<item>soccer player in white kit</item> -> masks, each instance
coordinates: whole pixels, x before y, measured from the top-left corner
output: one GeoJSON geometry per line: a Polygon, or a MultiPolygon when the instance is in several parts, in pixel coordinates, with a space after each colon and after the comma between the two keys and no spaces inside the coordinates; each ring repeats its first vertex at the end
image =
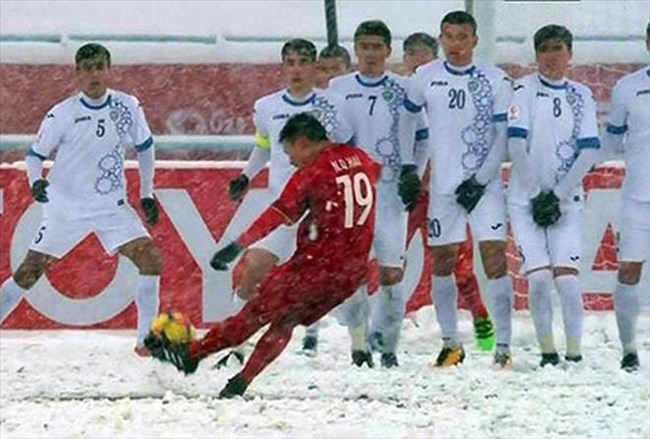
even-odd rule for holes
{"type": "Polygon", "coordinates": [[[16,307],[24,293],[34,285],[52,262],[63,257],[89,234],[94,232],[108,253],[121,253],[137,266],[140,276],[136,297],[138,315],[136,353],[142,356],[149,355],[143,342],[158,311],[159,301],[159,283],[162,266],[162,257],[135,211],[127,201],[124,168],[125,151],[127,147],[135,146],[140,167],[140,188],[141,204],[148,222],[153,225],[158,221],[159,211],[153,195],[154,155],[153,140],[141,105],[134,96],[108,88],[111,74],[110,52],[102,45],[90,43],[79,48],[75,57],[77,78],[80,84],[81,92],[57,104],[48,112],[26,157],[29,181],[34,199],[43,204],[43,219],[24,259],[12,277],[6,280],[0,289],[0,322],[16,307]],[[42,174],[42,163],[55,148],[57,152],[54,165],[45,178],[42,174]]]}
{"type": "Polygon", "coordinates": [[[566,338],[566,361],[578,362],[582,360],[581,347],[583,306],[581,285],[578,278],[581,252],[582,179],[598,159],[600,145],[596,115],[596,104],[589,88],[565,77],[572,55],[572,35],[567,28],[557,25],[546,25],[534,34],[534,46],[539,70],[516,81],[508,117],[508,148],[513,162],[508,192],[508,202],[512,228],[522,259],[522,267],[529,283],[529,303],[541,352],[541,366],[558,364],[560,359],[553,341],[551,290],[555,287],[559,293],[566,338]]]}
{"type": "MultiPolygon", "coordinates": [[[[640,366],[635,340],[636,324],[639,312],[639,284],[643,263],[648,259],[650,248],[650,67],[645,67],[620,79],[614,87],[604,147],[609,152],[623,150],[626,164],[626,175],[622,189],[620,229],[618,282],[614,293],[614,301],[620,340],[623,348],[622,368],[628,371],[637,370],[640,366]]],[[[650,22],[646,29],[646,47],[650,52],[650,22]]]]}
{"type": "MultiPolygon", "coordinates": [[[[443,347],[433,367],[449,367],[463,362],[465,352],[457,334],[456,285],[453,274],[459,247],[467,238],[466,228],[468,219],[477,240],[488,280],[487,291],[496,328],[495,366],[505,367],[510,365],[511,316],[513,297],[512,282],[508,274],[505,255],[507,226],[505,196],[499,168],[505,157],[506,137],[506,115],[511,93],[511,82],[505,73],[496,67],[476,65],[473,61],[473,51],[478,41],[475,18],[463,11],[453,11],[442,18],[439,41],[447,59],[434,61],[418,68],[409,86],[406,107],[414,115],[425,109],[428,116],[432,150],[432,174],[428,214],[429,243],[434,258],[434,275],[432,296],[443,337],[443,347]]],[[[403,129],[412,131],[413,127],[405,123],[403,129]]]]}
{"type": "MultiPolygon", "coordinates": [[[[382,164],[382,173],[377,190],[377,216],[373,248],[379,267],[379,279],[380,289],[377,293],[376,304],[370,311],[371,325],[375,324],[374,330],[383,333],[381,360],[382,367],[393,367],[398,365],[396,351],[407,299],[401,283],[404,271],[408,214],[406,209],[414,206],[419,194],[419,179],[418,170],[423,171],[428,151],[426,118],[422,117],[416,133],[405,140],[398,138],[400,116],[405,111],[404,104],[405,88],[408,78],[386,71],[386,61],[391,52],[391,33],[386,24],[379,20],[363,21],[357,28],[354,35],[354,49],[359,65],[358,71],[330,80],[330,90],[344,97],[348,117],[354,132],[354,144],[368,152],[374,160],[382,164]],[[401,153],[402,148],[418,149],[420,169],[414,153],[405,161],[401,153]]],[[[353,362],[358,365],[373,364],[371,354],[367,349],[366,309],[367,285],[339,309],[347,316],[343,319],[351,330],[353,362]]]]}
{"type": "MultiPolygon", "coordinates": [[[[250,181],[270,160],[269,179],[270,200],[277,198],[295,169],[291,164],[279,141],[279,133],[291,115],[304,112],[310,112],[316,116],[325,128],[330,139],[335,142],[346,143],[352,138],[352,131],[342,112],[342,101],[340,97],[329,92],[314,88],[314,82],[317,76],[316,49],[312,42],[302,39],[292,39],[284,44],[281,51],[282,63],[282,71],[287,84],[286,88],[263,97],[255,102],[253,115],[256,144],[241,175],[230,182],[230,195],[232,200],[242,200],[250,181]]],[[[234,296],[235,308],[239,308],[256,293],[258,286],[270,271],[279,263],[285,262],[295,252],[298,225],[278,227],[273,233],[248,248],[244,256],[244,268],[240,284],[234,296]]],[[[226,356],[220,363],[228,360],[226,356]]]]}

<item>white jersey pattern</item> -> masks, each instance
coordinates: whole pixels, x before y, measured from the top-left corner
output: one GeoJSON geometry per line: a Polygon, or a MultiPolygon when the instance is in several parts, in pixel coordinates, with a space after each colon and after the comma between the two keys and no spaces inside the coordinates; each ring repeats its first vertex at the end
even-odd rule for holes
{"type": "Polygon", "coordinates": [[[439,60],[421,66],[412,78],[407,93],[406,108],[416,113],[426,106],[429,122],[432,168],[431,191],[441,194],[453,194],[460,183],[475,174],[482,165],[491,148],[495,135],[494,123],[505,122],[511,91],[511,82],[506,73],[496,67],[482,66],[475,66],[459,71],[448,65],[445,61],[439,60]]]}
{"type": "Polygon", "coordinates": [[[266,96],[256,101],[254,105],[254,113],[253,117],[257,135],[268,139],[271,152],[271,161],[269,173],[269,186],[273,199],[279,195],[295,169],[291,164],[279,141],[280,132],[290,117],[295,114],[306,112],[313,114],[324,126],[328,136],[332,141],[340,143],[350,142],[352,135],[352,131],[342,112],[342,102],[340,97],[327,91],[316,89],[308,96],[304,100],[298,101],[291,97],[286,89],[266,96]]]}
{"type": "MultiPolygon", "coordinates": [[[[509,183],[508,198],[510,203],[523,205],[528,204],[531,197],[530,188],[534,187],[539,190],[552,190],[556,185],[569,171],[583,148],[600,148],[596,115],[596,103],[589,88],[576,82],[568,80],[552,83],[541,77],[537,72],[522,78],[515,83],[512,101],[508,114],[508,137],[522,138],[527,140],[527,158],[531,175],[522,175],[514,168],[509,183]]],[[[578,183],[573,195],[581,195],[582,188],[578,183]]]]}
{"type": "Polygon", "coordinates": [[[624,152],[626,167],[626,175],[623,185],[622,196],[640,201],[650,202],[650,67],[645,67],[635,72],[625,76],[619,80],[613,90],[612,101],[607,129],[608,133],[615,135],[626,135],[624,152]]]}
{"type": "Polygon", "coordinates": [[[124,173],[124,156],[127,147],[134,146],[139,152],[151,147],[153,143],[150,130],[139,102],[134,96],[115,90],[108,90],[105,102],[95,106],[87,103],[82,92],[57,104],[49,111],[41,125],[35,142],[28,153],[44,160],[55,148],[57,152],[55,162],[47,177],[50,184],[48,191],[49,202],[43,205],[45,216],[72,218],[86,218],[112,212],[126,202],[126,181],[124,173]]]}

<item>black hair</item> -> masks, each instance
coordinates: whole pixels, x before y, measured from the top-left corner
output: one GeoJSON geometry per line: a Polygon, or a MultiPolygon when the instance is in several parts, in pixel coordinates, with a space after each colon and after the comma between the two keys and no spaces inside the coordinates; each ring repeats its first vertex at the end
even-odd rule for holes
{"type": "Polygon", "coordinates": [[[565,27],[560,25],[552,24],[544,26],[537,30],[534,36],[534,48],[536,52],[539,52],[543,45],[548,42],[554,40],[558,40],[565,44],[569,51],[571,51],[573,38],[572,33],[565,27]]]}
{"type": "Polygon", "coordinates": [[[310,113],[304,112],[293,115],[290,117],[280,132],[279,139],[280,143],[284,144],[286,143],[293,144],[299,136],[304,136],[309,140],[315,142],[323,141],[328,139],[327,134],[325,129],[315,116],[310,113]]]}
{"type": "Polygon", "coordinates": [[[474,35],[476,35],[477,29],[477,25],[476,21],[472,15],[467,12],[458,10],[460,11],[453,11],[446,14],[443,18],[441,22],[440,27],[441,33],[445,24],[462,25],[470,25],[473,31],[474,35]]]}
{"type": "Polygon", "coordinates": [[[283,60],[288,56],[290,52],[294,52],[307,57],[311,61],[316,61],[316,53],[317,53],[315,45],[310,41],[305,39],[297,38],[287,41],[283,46],[281,52],[281,56],[283,60]]]}
{"type": "Polygon", "coordinates": [[[111,64],[111,58],[110,53],[107,48],[102,45],[95,43],[87,43],[80,47],[77,51],[75,55],[75,63],[78,67],[84,60],[90,60],[98,58],[104,58],[109,68],[111,64]]]}
{"type": "Polygon", "coordinates": [[[339,45],[329,45],[323,48],[319,54],[319,59],[328,58],[341,58],[348,69],[350,68],[351,64],[351,58],[349,53],[347,49],[339,45]]]}
{"type": "Polygon", "coordinates": [[[403,45],[403,50],[406,51],[410,48],[415,45],[421,44],[431,49],[431,50],[436,57],[438,54],[438,43],[436,38],[427,33],[423,32],[417,32],[410,35],[404,40],[403,45]]]}
{"type": "Polygon", "coordinates": [[[387,25],[383,21],[379,20],[369,20],[363,22],[359,24],[354,34],[354,38],[355,42],[360,37],[366,35],[374,36],[378,36],[382,37],[385,43],[389,47],[391,47],[391,33],[387,25]]]}

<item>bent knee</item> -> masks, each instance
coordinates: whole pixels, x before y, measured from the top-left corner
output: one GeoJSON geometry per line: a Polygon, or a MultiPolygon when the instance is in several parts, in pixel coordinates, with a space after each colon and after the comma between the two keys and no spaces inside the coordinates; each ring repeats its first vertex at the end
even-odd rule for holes
{"type": "Polygon", "coordinates": [[[404,273],[403,269],[394,267],[379,267],[379,281],[380,285],[385,286],[389,286],[394,285],[400,282],[403,278],[404,273]]]}

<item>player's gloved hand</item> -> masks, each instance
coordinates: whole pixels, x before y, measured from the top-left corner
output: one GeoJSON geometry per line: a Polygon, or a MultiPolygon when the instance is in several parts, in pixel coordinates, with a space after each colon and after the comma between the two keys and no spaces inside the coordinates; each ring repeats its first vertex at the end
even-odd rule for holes
{"type": "Polygon", "coordinates": [[[403,165],[401,170],[399,183],[398,184],[398,193],[407,210],[412,210],[415,206],[421,191],[421,183],[417,173],[417,169],[416,165],[412,165],[403,165]]]}
{"type": "Polygon", "coordinates": [[[147,223],[154,225],[159,221],[159,210],[157,202],[154,198],[141,198],[141,206],[144,212],[146,219],[147,223]]]}
{"type": "Polygon", "coordinates": [[[231,200],[235,201],[239,201],[243,196],[249,184],[249,178],[245,174],[241,174],[241,175],[231,181],[229,185],[229,193],[231,200]]]}
{"type": "Polygon", "coordinates": [[[31,191],[33,198],[38,202],[45,203],[49,201],[46,188],[50,185],[48,181],[44,179],[38,179],[32,184],[31,191]]]}
{"type": "Polygon", "coordinates": [[[542,191],[531,200],[533,218],[536,224],[542,227],[547,227],[556,223],[559,219],[561,215],[560,206],[560,200],[553,191],[542,191]]]}
{"type": "Polygon", "coordinates": [[[478,203],[483,195],[484,194],[486,185],[482,185],[477,181],[474,175],[461,183],[454,192],[457,196],[456,200],[462,207],[466,209],[467,213],[471,213],[478,203]]]}
{"type": "Polygon", "coordinates": [[[228,270],[228,263],[232,262],[244,249],[240,244],[234,241],[215,253],[210,262],[211,267],[215,270],[219,271],[223,271],[228,270]]]}

